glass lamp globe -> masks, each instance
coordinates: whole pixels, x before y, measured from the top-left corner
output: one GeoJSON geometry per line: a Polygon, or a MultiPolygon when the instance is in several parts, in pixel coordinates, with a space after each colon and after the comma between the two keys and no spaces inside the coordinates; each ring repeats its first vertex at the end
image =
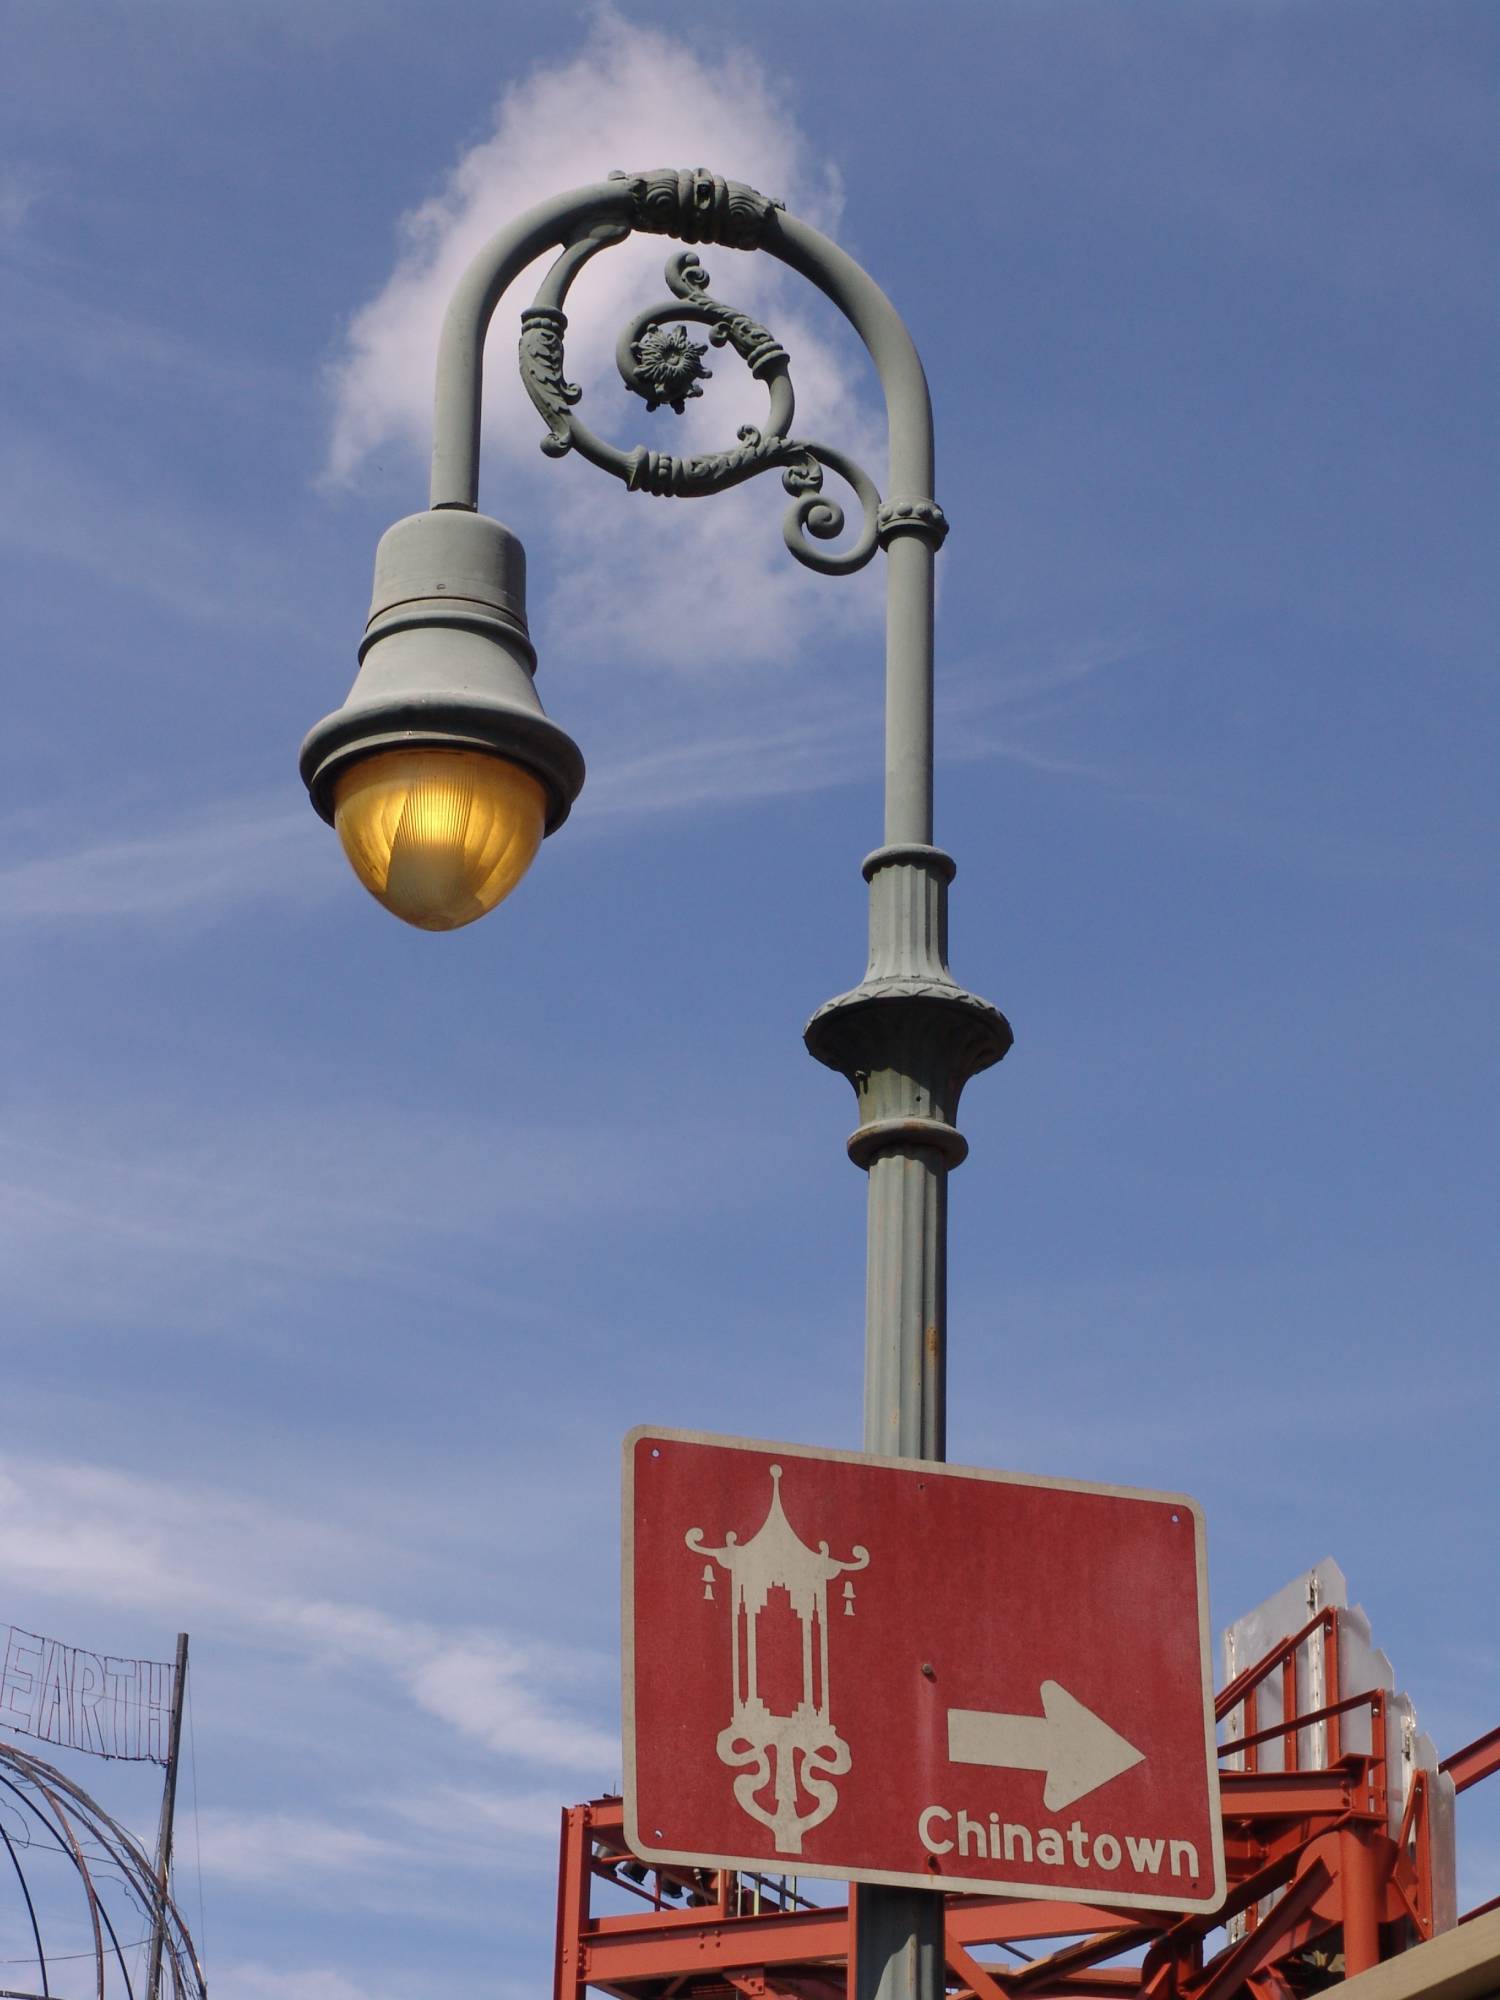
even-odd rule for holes
{"type": "Polygon", "coordinates": [[[546,795],[539,780],[511,762],[482,752],[456,749],[395,749],[354,762],[338,779],[334,796],[336,829],[347,857],[364,886],[392,913],[416,927],[434,931],[460,928],[490,911],[515,887],[534,859],[545,829],[546,795]]]}

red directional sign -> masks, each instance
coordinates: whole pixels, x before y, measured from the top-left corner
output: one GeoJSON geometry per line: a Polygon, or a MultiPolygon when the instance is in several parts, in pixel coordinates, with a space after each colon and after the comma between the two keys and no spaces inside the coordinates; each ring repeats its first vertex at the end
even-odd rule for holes
{"type": "Polygon", "coordinates": [[[630,1846],[645,1859],[1146,1908],[1212,1910],[1225,1894],[1208,1648],[1203,1521],[1197,1506],[1178,1496],[642,1428],[626,1439],[624,1466],[625,1829],[630,1846]]]}

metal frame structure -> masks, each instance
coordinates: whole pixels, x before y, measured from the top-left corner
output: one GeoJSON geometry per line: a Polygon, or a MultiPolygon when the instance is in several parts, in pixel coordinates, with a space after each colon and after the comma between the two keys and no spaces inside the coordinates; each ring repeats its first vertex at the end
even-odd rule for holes
{"type": "MultiPolygon", "coordinates": [[[[1220,1782],[1229,1893],[1221,1909],[1207,1915],[1124,1914],[1081,1903],[1031,1902],[968,1895],[933,1898],[941,1917],[943,1989],[954,2000],[1300,2000],[1432,1939],[1440,1923],[1433,1852],[1432,1772],[1414,1772],[1396,1834],[1389,1832],[1385,1689],[1345,1691],[1340,1687],[1339,1607],[1328,1607],[1233,1680],[1215,1699],[1218,1722],[1249,1713],[1263,1684],[1278,1682],[1285,1702],[1278,1725],[1224,1742],[1220,1782]],[[1323,1647],[1325,1703],[1299,1713],[1294,1662],[1309,1640],[1323,1647]],[[1369,1751],[1345,1751],[1346,1718],[1367,1715],[1369,1751]],[[1065,1939],[1065,1943],[1031,1958],[1019,1946],[1065,1939]],[[975,1956],[995,1945],[1013,1956],[1007,1965],[975,1956]],[[1305,1761],[1308,1740],[1323,1744],[1321,1762],[1305,1761]],[[1279,1768],[1261,1768],[1273,1743],[1279,1768]]],[[[852,1889],[849,1906],[815,1907],[784,1880],[643,1864],[625,1846],[621,1801],[603,1798],[562,1812],[554,2000],[585,2000],[589,1988],[623,2000],[847,2000],[861,1992],[859,1906],[874,1892],[852,1889]],[[636,1901],[635,1914],[595,1914],[596,1884],[636,1901]]],[[[1500,1769],[1500,1728],[1446,1759],[1439,1770],[1460,1792],[1500,1769]]],[[[1465,1916],[1464,1923],[1500,1907],[1499,1897],[1465,1916]]]]}
{"type": "MultiPolygon", "coordinates": [[[[850,574],[883,552],[887,561],[884,842],[862,864],[869,891],[869,961],[861,983],[819,1008],[804,1032],[808,1051],[854,1086],[860,1121],[847,1150],[869,1178],[863,1447],[874,1454],[945,1457],[947,1175],[968,1152],[954,1121],[963,1085],[1006,1054],[1013,1036],[1002,1014],[955,981],[947,965],[947,893],[955,863],[933,843],[933,567],[948,526],[935,497],[931,399],[913,340],[883,290],[839,246],[752,188],[704,170],[661,169],[576,188],[528,211],[477,253],[446,311],[438,360],[429,512],[396,524],[381,541],[359,675],[344,706],[314,727],[302,746],[301,769],[315,810],[332,822],[338,780],[354,763],[394,750],[478,750],[519,765],[542,784],[548,833],[562,824],[583,781],[583,759],[567,734],[543,714],[531,681],[537,663],[524,616],[524,553],[512,531],[476,512],[485,336],[503,294],[539,256],[557,253],[520,325],[521,377],[548,430],[541,449],[552,458],[575,453],[639,494],[701,499],[775,469],[793,500],[782,530],[792,556],[823,574],[850,574]],[[681,413],[707,373],[689,326],[707,326],[709,344],[733,351],[769,394],[764,426],[742,428],[733,448],[690,457],[609,445],[582,422],[563,363],[568,290],[593,257],[640,232],[690,245],[667,262],[667,299],[638,313],[620,334],[615,357],[627,391],[681,413]],[[787,352],[765,326],[711,294],[697,245],[768,253],[812,283],[842,312],[868,349],[885,395],[889,442],[888,494],[839,449],[792,435],[795,401],[787,352]],[[853,487],[862,519],[848,547],[829,549],[845,530],[844,510],[822,493],[825,467],[853,487]]],[[[943,1989],[941,1901],[928,1892],[882,1887],[858,1899],[860,1994],[870,2000],[937,2000],[943,1989]]]]}
{"type": "MultiPolygon", "coordinates": [[[[193,1940],[153,1861],[136,1839],[66,1775],[10,1742],[0,1743],[0,1841],[8,1873],[19,1890],[34,1947],[39,1986],[35,1991],[0,1985],[0,2000],[58,2000],[55,1957],[50,1966],[41,1916],[22,1859],[32,1844],[63,1855],[76,1874],[93,1949],[84,1956],[91,1965],[87,1983],[97,2000],[130,1999],[166,1988],[174,2000],[206,2000],[206,1984],[193,1940]],[[147,1949],[147,1971],[138,1984],[132,1981],[126,1954],[139,1943],[147,1949]],[[25,1833],[17,1837],[5,1823],[6,1807],[21,1818],[25,1833]],[[123,1937],[116,1920],[122,1908],[131,1912],[131,1926],[123,1937]],[[104,1884],[112,1884],[117,1893],[109,1896],[104,1884]]],[[[79,1966],[75,1955],[69,1969],[70,1990],[77,1990],[79,1966]]]]}

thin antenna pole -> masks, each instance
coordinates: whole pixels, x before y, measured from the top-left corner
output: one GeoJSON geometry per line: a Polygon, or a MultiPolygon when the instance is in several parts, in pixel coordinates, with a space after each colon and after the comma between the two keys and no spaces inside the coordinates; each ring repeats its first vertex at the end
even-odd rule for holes
{"type": "Polygon", "coordinates": [[[177,1640],[173,1695],[170,1719],[168,1753],[159,1825],[155,1871],[157,1894],[152,1931],[147,2000],[159,2000],[163,1952],[166,1929],[167,1892],[171,1860],[176,1791],[188,1658],[188,1634],[179,1632],[177,1640]]]}

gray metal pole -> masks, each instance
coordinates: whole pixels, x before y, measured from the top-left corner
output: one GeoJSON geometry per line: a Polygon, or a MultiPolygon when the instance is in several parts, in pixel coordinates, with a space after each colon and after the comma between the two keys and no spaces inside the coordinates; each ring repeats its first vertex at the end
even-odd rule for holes
{"type": "MultiPolygon", "coordinates": [[[[947,1174],[968,1151],[953,1122],[966,1079],[1004,1056],[1012,1036],[1001,1014],[957,985],[947,966],[947,890],[955,869],[949,857],[932,845],[934,560],[947,526],[933,496],[933,452],[928,387],[908,332],[867,274],[804,225],[785,218],[780,233],[796,233],[796,265],[840,303],[866,340],[886,390],[890,438],[890,497],[880,509],[880,537],[887,559],[884,845],[863,864],[870,887],[868,968],[861,986],[820,1008],[805,1032],[810,1053],[850,1078],[862,1120],[847,1149],[868,1174],[864,1449],[881,1455],[942,1459],[946,1452],[947,1174]]],[[[942,2000],[946,1979],[941,1896],[933,1892],[865,1886],[854,1896],[856,2000],[942,2000]]]]}
{"type": "Polygon", "coordinates": [[[160,1817],[155,1867],[157,1901],[151,1937],[147,1991],[149,2000],[159,2000],[166,1922],[166,1905],[171,1861],[176,1792],[188,1658],[188,1634],[180,1633],[177,1638],[173,1696],[169,1729],[168,1756],[160,1817]]]}
{"type": "MultiPolygon", "coordinates": [[[[864,270],[826,237],[747,188],[700,171],[616,178],[546,202],[507,228],[479,253],[460,282],[445,319],[438,364],[431,503],[435,509],[477,506],[482,360],[486,331],[501,296],[520,271],[550,246],[571,249],[557,288],[533,312],[541,340],[560,343],[531,357],[533,399],[555,429],[546,447],[555,454],[573,447],[634,485],[642,475],[635,459],[591,439],[568,415],[578,391],[567,388],[561,370],[562,299],[591,237],[602,245],[642,229],[680,239],[766,250],[818,286],[849,318],[872,356],[885,393],[889,434],[889,493],[875,517],[888,564],[884,844],[863,864],[870,891],[870,955],[861,985],[819,1008],[804,1033],[811,1054],[849,1077],[861,1117],[847,1150],[869,1176],[864,1447],[870,1453],[939,1459],[945,1455],[947,1175],[968,1150],[954,1123],[964,1082],[1005,1055],[1012,1037],[1002,1014],[958,985],[947,968],[946,901],[954,863],[933,844],[933,577],[946,523],[934,497],[930,398],[916,347],[890,301],[864,270]]],[[[942,2000],[945,1984],[941,1897],[938,1893],[869,1887],[856,1896],[858,2000],[942,2000]]],[[[726,484],[740,475],[725,456],[693,462],[726,484]]],[[[648,490],[711,491],[702,483],[648,490]]]]}
{"type": "MultiPolygon", "coordinates": [[[[964,1081],[1005,1054],[1012,1037],[1002,1015],[958,986],[947,967],[946,902],[954,864],[931,841],[931,548],[909,534],[889,546],[887,761],[887,843],[863,864],[870,887],[870,959],[862,986],[821,1008],[805,1032],[810,1053],[849,1076],[862,1118],[849,1143],[850,1157],[868,1171],[868,1218],[864,1449],[881,1455],[942,1459],[946,1452],[947,1175],[968,1150],[953,1121],[964,1081]]],[[[869,1886],[855,1896],[857,2000],[941,2000],[945,1987],[942,1899],[933,1892],[869,1886]]]]}

